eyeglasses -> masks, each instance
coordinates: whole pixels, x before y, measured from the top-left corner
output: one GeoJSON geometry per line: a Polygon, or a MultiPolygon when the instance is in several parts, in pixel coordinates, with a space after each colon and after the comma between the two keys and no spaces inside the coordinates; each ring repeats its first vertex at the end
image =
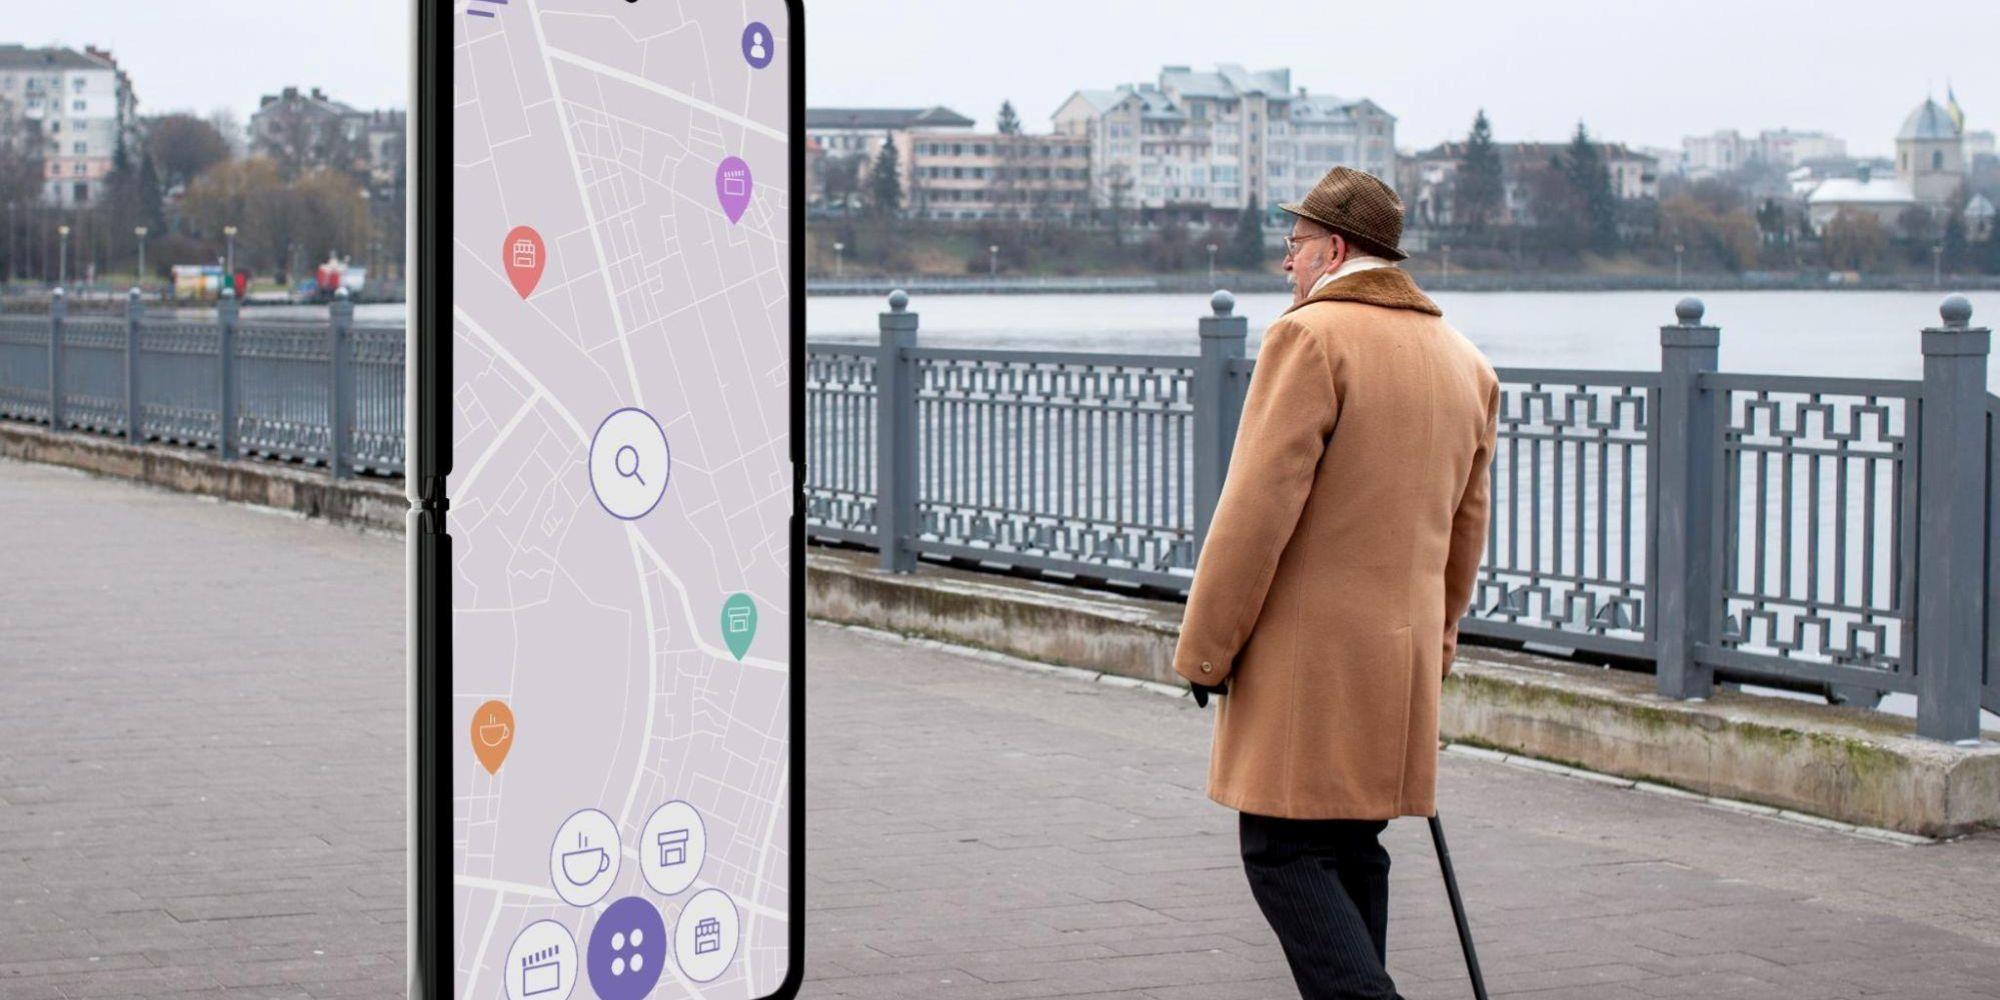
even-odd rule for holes
{"type": "Polygon", "coordinates": [[[1334,234],[1328,233],[1322,233],[1317,235],[1301,236],[1289,236],[1285,238],[1286,255],[1288,259],[1297,255],[1303,245],[1313,240],[1329,237],[1334,234]]]}

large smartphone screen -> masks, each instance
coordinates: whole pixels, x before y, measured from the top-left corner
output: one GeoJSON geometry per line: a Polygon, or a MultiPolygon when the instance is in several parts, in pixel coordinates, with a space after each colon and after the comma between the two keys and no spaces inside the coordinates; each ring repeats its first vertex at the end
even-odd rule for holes
{"type": "Polygon", "coordinates": [[[455,996],[517,1000],[765,997],[779,990],[792,966],[793,758],[793,608],[792,283],[793,20],[783,0],[453,0],[450,105],[451,470],[450,474],[452,914],[455,996]]]}

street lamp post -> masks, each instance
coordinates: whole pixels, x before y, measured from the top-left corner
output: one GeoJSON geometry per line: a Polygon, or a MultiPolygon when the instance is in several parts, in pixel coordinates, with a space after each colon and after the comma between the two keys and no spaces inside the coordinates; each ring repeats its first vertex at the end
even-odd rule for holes
{"type": "Polygon", "coordinates": [[[146,271],[145,264],[145,243],[148,232],[148,227],[141,225],[134,228],[137,248],[137,272],[134,285],[143,289],[146,271]]]}
{"type": "Polygon", "coordinates": [[[1933,244],[1932,250],[1934,261],[1933,288],[1941,287],[1941,262],[1943,250],[1942,243],[1933,244]]]}
{"type": "Polygon", "coordinates": [[[70,230],[70,225],[62,224],[57,227],[59,238],[58,267],[58,288],[66,285],[67,243],[70,230]]]}
{"type": "Polygon", "coordinates": [[[225,276],[233,284],[235,271],[233,253],[234,240],[238,230],[235,225],[224,225],[223,230],[226,241],[225,264],[225,276]]]}
{"type": "Polygon", "coordinates": [[[1448,284],[1450,276],[1450,253],[1451,247],[1448,242],[1441,244],[1442,258],[1442,273],[1440,281],[1441,285],[1448,284]]]}
{"type": "Polygon", "coordinates": [[[1676,279],[1675,283],[1678,288],[1682,283],[1683,275],[1682,260],[1685,247],[1683,244],[1677,243],[1673,246],[1676,264],[1676,279]]]}
{"type": "Polygon", "coordinates": [[[997,254],[999,249],[997,245],[989,245],[989,273],[990,277],[997,277],[997,254]]]}
{"type": "Polygon", "coordinates": [[[1206,245],[1206,249],[1208,256],[1208,283],[1213,286],[1215,279],[1215,261],[1218,245],[1211,242],[1206,245]]]}
{"type": "Polygon", "coordinates": [[[836,278],[841,277],[843,273],[844,257],[844,251],[845,247],[844,242],[837,241],[833,243],[833,248],[836,254],[836,278]]]}
{"type": "Polygon", "coordinates": [[[6,278],[7,282],[11,283],[17,278],[16,251],[17,246],[16,235],[16,202],[8,201],[8,260],[6,278]]]}

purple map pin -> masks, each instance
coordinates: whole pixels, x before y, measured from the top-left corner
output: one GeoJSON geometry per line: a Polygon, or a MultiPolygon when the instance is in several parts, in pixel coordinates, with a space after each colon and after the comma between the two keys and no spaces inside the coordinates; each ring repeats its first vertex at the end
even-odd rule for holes
{"type": "Polygon", "coordinates": [[[752,177],[748,165],[740,157],[730,156],[721,161],[716,171],[716,187],[719,202],[732,224],[738,223],[747,208],[752,192],[752,177]]]}

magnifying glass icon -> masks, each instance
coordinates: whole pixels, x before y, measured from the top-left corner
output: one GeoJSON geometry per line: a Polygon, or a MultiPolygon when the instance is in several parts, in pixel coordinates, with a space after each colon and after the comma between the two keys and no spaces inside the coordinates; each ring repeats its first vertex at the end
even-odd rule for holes
{"type": "Polygon", "coordinates": [[[616,471],[620,476],[634,479],[642,485],[646,482],[639,474],[640,459],[636,448],[631,445],[622,445],[614,455],[614,466],[616,471]],[[629,471],[626,458],[630,456],[629,471]]]}

